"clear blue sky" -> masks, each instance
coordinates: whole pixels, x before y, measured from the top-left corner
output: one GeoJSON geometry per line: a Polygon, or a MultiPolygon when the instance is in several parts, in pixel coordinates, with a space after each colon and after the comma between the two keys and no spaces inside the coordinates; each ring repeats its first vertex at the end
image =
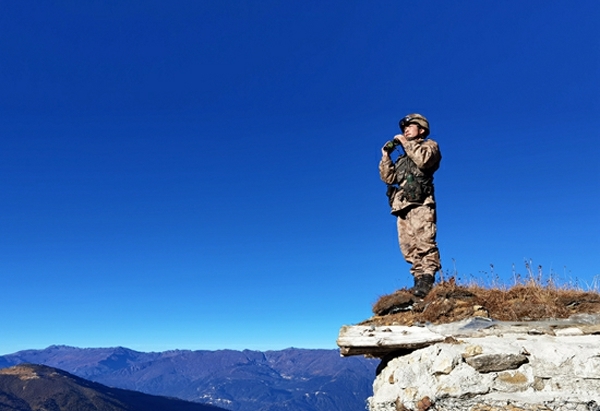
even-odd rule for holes
{"type": "Polygon", "coordinates": [[[525,259],[568,282],[590,287],[600,278],[600,131],[600,3],[596,1],[284,1],[25,1],[4,1],[0,6],[0,137],[0,311],[0,354],[57,344],[85,347],[123,346],[143,351],[174,349],[233,349],[334,348],[339,327],[369,318],[375,299],[413,282],[398,249],[395,225],[377,169],[381,146],[397,132],[397,121],[406,114],[419,111],[430,119],[433,138],[439,143],[444,157],[436,178],[439,244],[445,272],[489,282],[496,274],[510,285],[513,271],[526,275],[525,259]]]}

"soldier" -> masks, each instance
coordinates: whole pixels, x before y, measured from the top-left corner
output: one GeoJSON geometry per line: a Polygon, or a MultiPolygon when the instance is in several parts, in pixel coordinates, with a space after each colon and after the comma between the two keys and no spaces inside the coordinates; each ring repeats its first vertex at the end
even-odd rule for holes
{"type": "Polygon", "coordinates": [[[410,271],[414,278],[414,286],[409,291],[417,297],[422,298],[428,294],[435,282],[435,273],[442,268],[436,238],[436,205],[434,195],[433,174],[439,167],[441,155],[437,142],[427,138],[430,132],[428,119],[419,114],[410,114],[400,120],[399,125],[403,134],[398,134],[382,148],[382,156],[379,166],[380,177],[388,186],[388,197],[391,208],[391,213],[397,217],[397,225],[400,248],[405,260],[412,265],[410,271]],[[394,163],[389,155],[399,144],[404,150],[404,154],[400,155],[394,163]]]}

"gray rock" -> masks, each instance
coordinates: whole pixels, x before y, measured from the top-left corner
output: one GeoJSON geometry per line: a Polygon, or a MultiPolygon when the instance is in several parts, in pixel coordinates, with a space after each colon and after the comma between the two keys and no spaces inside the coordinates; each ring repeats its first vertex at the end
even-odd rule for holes
{"type": "Polygon", "coordinates": [[[522,354],[504,354],[500,353],[498,354],[482,354],[465,358],[465,361],[471,366],[481,373],[495,372],[509,370],[513,370],[519,368],[519,366],[528,362],[528,358],[522,354]]]}
{"type": "Polygon", "coordinates": [[[369,400],[370,411],[397,411],[397,402],[410,411],[419,410],[419,401],[426,396],[433,401],[429,411],[485,411],[544,411],[600,411],[600,335],[576,335],[554,336],[546,334],[532,336],[526,326],[521,326],[522,333],[455,339],[453,343],[442,342],[412,351],[406,351],[383,366],[373,385],[373,395],[369,400]]]}

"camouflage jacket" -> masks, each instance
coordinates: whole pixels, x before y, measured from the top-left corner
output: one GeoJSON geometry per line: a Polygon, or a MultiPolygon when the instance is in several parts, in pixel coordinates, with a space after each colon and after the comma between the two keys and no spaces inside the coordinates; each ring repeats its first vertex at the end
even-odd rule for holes
{"type": "Polygon", "coordinates": [[[438,144],[434,141],[429,139],[410,140],[404,148],[406,154],[402,155],[394,163],[388,155],[383,155],[379,165],[380,178],[389,186],[388,191],[392,214],[400,214],[411,206],[420,205],[426,205],[435,206],[435,201],[433,185],[433,174],[439,167],[441,156],[438,144]]]}

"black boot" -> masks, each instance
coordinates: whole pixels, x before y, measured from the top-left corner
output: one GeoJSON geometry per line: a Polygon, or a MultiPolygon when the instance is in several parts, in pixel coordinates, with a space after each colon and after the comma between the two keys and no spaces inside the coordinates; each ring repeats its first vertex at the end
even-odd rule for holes
{"type": "Polygon", "coordinates": [[[415,296],[420,298],[424,298],[431,290],[433,286],[434,282],[434,276],[429,274],[425,274],[418,277],[415,277],[414,282],[414,287],[409,290],[415,296]]]}

